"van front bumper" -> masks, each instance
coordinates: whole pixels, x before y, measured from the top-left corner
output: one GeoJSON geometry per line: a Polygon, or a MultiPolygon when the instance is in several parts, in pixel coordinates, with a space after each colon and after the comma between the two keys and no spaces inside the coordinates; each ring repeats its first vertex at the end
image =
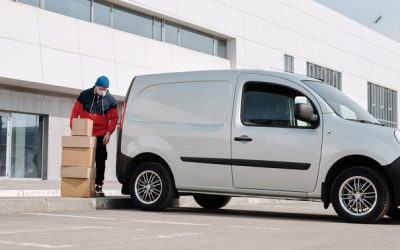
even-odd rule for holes
{"type": "Polygon", "coordinates": [[[400,205],[400,157],[398,158],[390,164],[383,166],[387,173],[389,177],[392,184],[392,189],[394,193],[393,195],[394,201],[394,202],[396,205],[400,205]]]}

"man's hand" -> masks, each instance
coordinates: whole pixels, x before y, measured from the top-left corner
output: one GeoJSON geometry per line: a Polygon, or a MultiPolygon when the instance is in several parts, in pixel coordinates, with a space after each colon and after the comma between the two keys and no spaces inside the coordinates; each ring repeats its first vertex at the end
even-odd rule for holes
{"type": "Polygon", "coordinates": [[[104,137],[103,140],[103,145],[105,145],[109,143],[111,134],[108,132],[107,132],[104,137]]]}

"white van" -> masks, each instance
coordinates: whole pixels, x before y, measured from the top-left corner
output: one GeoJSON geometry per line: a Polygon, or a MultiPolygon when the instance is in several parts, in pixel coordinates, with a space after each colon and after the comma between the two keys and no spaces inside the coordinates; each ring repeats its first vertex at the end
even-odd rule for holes
{"type": "Polygon", "coordinates": [[[128,91],[124,105],[119,136],[117,162],[117,178],[123,184],[122,193],[131,195],[133,203],[139,208],[146,210],[161,210],[169,206],[172,200],[182,195],[193,195],[199,205],[208,209],[217,209],[226,205],[232,196],[271,197],[304,200],[322,199],[326,209],[331,202],[338,215],[350,222],[369,223],[378,221],[384,216],[399,217],[400,189],[400,132],[394,128],[384,127],[366,111],[338,90],[317,80],[293,74],[253,70],[219,70],[136,76],[128,91]]]}

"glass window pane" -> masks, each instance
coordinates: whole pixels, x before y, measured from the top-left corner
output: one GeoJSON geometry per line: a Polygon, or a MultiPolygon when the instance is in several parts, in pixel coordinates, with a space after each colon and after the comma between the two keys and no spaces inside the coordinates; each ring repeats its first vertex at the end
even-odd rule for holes
{"type": "Polygon", "coordinates": [[[17,0],[17,2],[22,2],[20,3],[28,4],[33,6],[40,7],[40,0],[17,0]]]}
{"type": "Polygon", "coordinates": [[[6,167],[7,149],[7,123],[8,117],[4,116],[0,116],[0,177],[2,177],[6,176],[6,167]]]}
{"type": "Polygon", "coordinates": [[[116,7],[113,10],[113,27],[120,30],[132,33],[146,37],[152,38],[153,34],[153,18],[149,16],[135,12],[116,7]]]}
{"type": "Polygon", "coordinates": [[[172,44],[178,45],[178,26],[170,23],[165,22],[165,41],[172,44]]]}
{"type": "Polygon", "coordinates": [[[11,178],[41,178],[42,172],[42,123],[43,119],[37,115],[33,115],[13,113],[12,116],[12,138],[11,161],[11,178]]]}
{"type": "Polygon", "coordinates": [[[109,26],[110,26],[110,13],[111,9],[110,5],[104,4],[100,2],[94,1],[93,4],[93,22],[104,25],[109,26]]]}
{"type": "Polygon", "coordinates": [[[180,46],[190,49],[196,50],[205,53],[212,55],[214,55],[214,40],[213,36],[184,27],[181,27],[180,32],[180,46]]]}
{"type": "Polygon", "coordinates": [[[261,126],[284,127],[308,127],[311,125],[304,122],[299,124],[294,117],[294,111],[295,99],[297,98],[298,101],[309,102],[307,98],[299,92],[282,87],[259,83],[246,83],[243,99],[242,121],[245,125],[252,126],[252,125],[261,126]]]}
{"type": "Polygon", "coordinates": [[[227,58],[227,42],[226,40],[218,39],[217,40],[217,53],[216,55],[223,58],[227,58]]]}
{"type": "Polygon", "coordinates": [[[154,24],[153,31],[153,39],[160,41],[162,40],[162,24],[161,19],[155,18],[154,17],[154,21],[153,26],[154,24]]]}
{"type": "Polygon", "coordinates": [[[83,20],[88,21],[90,21],[90,0],[46,0],[45,3],[45,9],[50,11],[69,16],[83,20]]]}

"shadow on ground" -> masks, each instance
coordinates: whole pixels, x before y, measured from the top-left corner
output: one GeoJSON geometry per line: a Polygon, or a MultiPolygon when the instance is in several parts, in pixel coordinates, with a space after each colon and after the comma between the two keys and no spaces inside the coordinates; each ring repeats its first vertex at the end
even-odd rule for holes
{"type": "MultiPolygon", "coordinates": [[[[286,212],[267,211],[253,210],[235,209],[227,208],[216,210],[209,210],[201,208],[170,208],[161,212],[165,213],[169,213],[190,215],[197,216],[211,216],[222,217],[239,218],[266,219],[281,220],[283,219],[288,220],[310,222],[319,222],[342,223],[347,223],[338,216],[337,215],[321,214],[300,213],[296,212],[286,212]]],[[[375,225],[400,225],[400,219],[393,219],[385,217],[375,225]]],[[[143,211],[144,213],[147,211],[143,211]]]]}

